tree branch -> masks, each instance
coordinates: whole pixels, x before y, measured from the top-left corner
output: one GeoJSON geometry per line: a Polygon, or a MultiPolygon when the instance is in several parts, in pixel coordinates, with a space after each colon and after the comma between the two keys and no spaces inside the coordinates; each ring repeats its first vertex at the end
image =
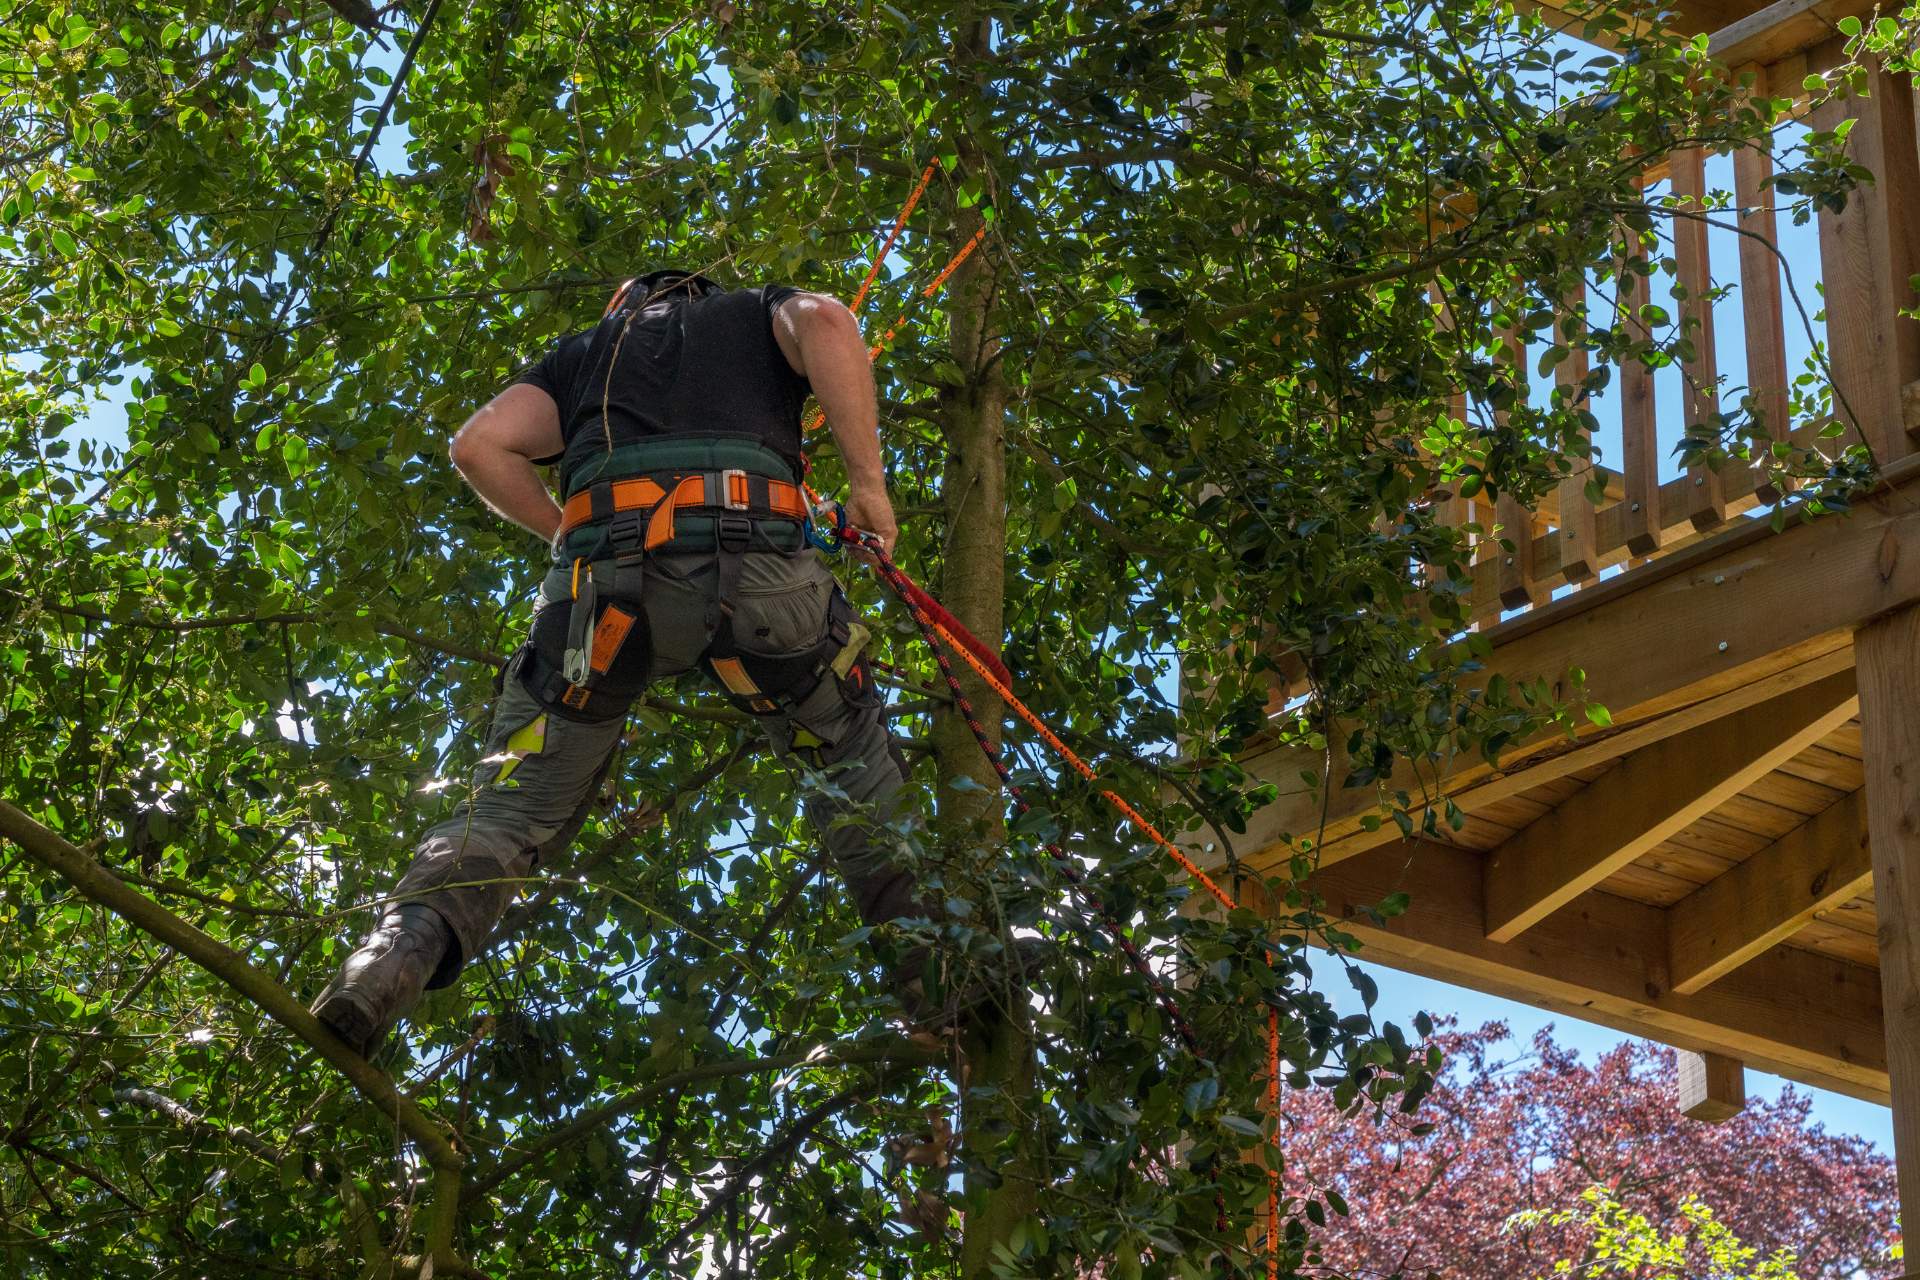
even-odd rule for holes
{"type": "MultiPolygon", "coordinates": [[[[36,603],[47,612],[111,624],[182,634],[197,630],[254,625],[293,624],[310,623],[326,625],[331,621],[327,615],[312,612],[233,615],[171,621],[142,618],[116,618],[101,611],[41,600],[36,603]]],[[[374,619],[366,619],[376,632],[457,657],[498,667],[504,666],[508,659],[504,656],[438,639],[399,626],[374,619]]]]}
{"type": "MultiPolygon", "coordinates": [[[[1167,559],[1175,555],[1174,551],[1155,545],[1140,542],[1102,515],[1083,499],[1076,498],[1075,506],[1094,527],[1129,554],[1158,559],[1167,559]]],[[[1066,484],[1069,480],[1067,472],[1054,458],[1036,443],[1019,434],[1013,437],[1020,448],[1058,484],[1066,484]]]]}
{"type": "Polygon", "coordinates": [[[1215,325],[1226,326],[1265,312],[1284,309],[1294,304],[1334,294],[1350,291],[1425,272],[1454,261],[1474,256],[1487,248],[1483,242],[1474,243],[1437,252],[1418,259],[1354,276],[1339,278],[1274,294],[1264,299],[1224,308],[1209,317],[1215,325]]]}
{"type": "Polygon", "coordinates": [[[392,1081],[350,1048],[285,989],[247,962],[243,955],[212,938],[113,876],[96,860],[13,805],[0,800],[0,837],[15,843],[30,860],[66,878],[80,894],[200,965],[309,1046],[351,1082],[356,1090],[397,1123],[415,1141],[436,1171],[459,1172],[463,1162],[442,1131],[396,1091],[392,1081]]]}
{"type": "Polygon", "coordinates": [[[801,1115],[757,1156],[737,1170],[685,1227],[655,1252],[656,1261],[664,1259],[708,1223],[756,1179],[764,1175],[774,1162],[793,1150],[823,1122],[877,1090],[885,1081],[884,1071],[876,1071],[870,1079],[836,1093],[801,1115]]]}
{"type": "Polygon", "coordinates": [[[459,1200],[462,1208],[555,1151],[583,1137],[610,1120],[638,1109],[653,1099],[691,1084],[802,1066],[817,1067],[865,1064],[885,1064],[891,1057],[924,1066],[934,1056],[929,1051],[904,1039],[894,1039],[826,1054],[796,1053],[749,1059],[735,1059],[701,1064],[666,1076],[621,1098],[580,1115],[574,1121],[535,1140],[527,1150],[470,1184],[459,1200]]]}
{"type": "Polygon", "coordinates": [[[157,1112],[193,1137],[213,1137],[229,1139],[269,1164],[277,1166],[280,1159],[280,1151],[242,1127],[226,1128],[213,1124],[170,1097],[145,1088],[129,1087],[113,1090],[114,1101],[138,1106],[157,1112]]]}

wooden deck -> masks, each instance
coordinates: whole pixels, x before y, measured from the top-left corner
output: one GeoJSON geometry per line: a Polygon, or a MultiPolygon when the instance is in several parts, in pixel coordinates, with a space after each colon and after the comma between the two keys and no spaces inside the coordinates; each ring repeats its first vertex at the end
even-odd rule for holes
{"type": "MultiPolygon", "coordinates": [[[[1878,179],[1818,223],[1832,383],[1852,440],[1870,444],[1883,478],[1851,515],[1790,522],[1780,534],[1746,513],[1784,498],[1756,471],[1694,471],[1660,484],[1658,466],[1685,424],[1656,422],[1650,373],[1615,369],[1624,447],[1597,509],[1583,495],[1589,469],[1531,508],[1443,496],[1443,519],[1478,529],[1471,623],[1494,647],[1487,671],[1574,695],[1569,669],[1584,668],[1586,697],[1609,708],[1612,724],[1513,745],[1494,766],[1476,758],[1400,767],[1381,787],[1346,788],[1309,792],[1301,775],[1326,769],[1322,755],[1270,749],[1242,761],[1283,793],[1235,843],[1242,863],[1278,876],[1303,838],[1313,843],[1315,885],[1374,961],[1559,1012],[1892,1106],[1907,1220],[1920,1219],[1920,617],[1920,328],[1910,281],[1920,266],[1920,155],[1908,79],[1873,72],[1870,96],[1813,107],[1809,124],[1827,130],[1852,117],[1851,151],[1878,179]],[[1437,805],[1442,794],[1467,814],[1463,828],[1409,842],[1380,818],[1384,797],[1403,791],[1437,805]],[[1382,926],[1362,909],[1404,890],[1413,906],[1382,926]]],[[[1776,440],[1812,441],[1823,423],[1789,423],[1782,286],[1774,256],[1749,235],[1734,261],[1713,258],[1705,234],[1674,239],[1682,281],[1735,285],[1747,337],[1741,350],[1714,350],[1710,323],[1686,372],[1685,419],[1698,422],[1731,387],[1751,387],[1776,440]]],[[[1736,3],[1685,6],[1681,29],[1710,33],[1709,46],[1778,97],[1843,56],[1834,22],[1871,8],[1854,0],[1789,0],[1759,9],[1736,3]]],[[[1777,231],[1763,155],[1734,159],[1741,229],[1772,241],[1777,231]]],[[[1681,153],[1655,173],[1684,195],[1700,190],[1703,157],[1681,153]]],[[[1291,680],[1275,676],[1274,711],[1307,690],[1297,659],[1291,680]]],[[[1527,357],[1489,333],[1478,338],[1498,360],[1527,357]]],[[[1555,305],[1613,306],[1588,296],[1555,305]]]]}

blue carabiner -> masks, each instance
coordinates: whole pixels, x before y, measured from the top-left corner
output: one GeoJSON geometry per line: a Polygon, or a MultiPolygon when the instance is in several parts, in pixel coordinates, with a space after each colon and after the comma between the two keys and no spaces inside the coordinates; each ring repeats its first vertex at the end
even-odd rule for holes
{"type": "Polygon", "coordinates": [[[845,534],[847,524],[844,507],[835,501],[832,505],[833,523],[826,532],[822,532],[819,519],[819,508],[813,512],[806,524],[806,543],[830,554],[839,554],[847,540],[845,534]]]}

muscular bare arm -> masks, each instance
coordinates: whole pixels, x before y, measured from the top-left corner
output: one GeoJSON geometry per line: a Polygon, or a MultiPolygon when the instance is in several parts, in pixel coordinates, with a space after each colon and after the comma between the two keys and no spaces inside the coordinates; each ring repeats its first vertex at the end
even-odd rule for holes
{"type": "Polygon", "coordinates": [[[557,406],[549,395],[535,387],[519,383],[505,390],[473,415],[450,442],[450,455],[454,466],[493,511],[551,543],[559,528],[561,513],[531,460],[560,453],[564,447],[557,406]]]}
{"type": "Polygon", "coordinates": [[[837,443],[848,476],[849,492],[846,509],[850,523],[879,537],[890,554],[899,533],[886,491],[884,467],[877,432],[877,403],[867,348],[853,315],[838,301],[816,294],[800,294],[781,304],[776,313],[775,337],[792,368],[808,378],[837,443]]]}

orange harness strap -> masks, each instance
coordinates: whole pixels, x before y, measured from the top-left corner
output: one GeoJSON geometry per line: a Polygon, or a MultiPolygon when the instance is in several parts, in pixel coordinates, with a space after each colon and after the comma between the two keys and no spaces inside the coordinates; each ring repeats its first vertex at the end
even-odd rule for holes
{"type": "MultiPolygon", "coordinates": [[[[750,498],[752,479],[743,471],[692,474],[677,479],[669,499],[668,492],[652,479],[640,478],[611,482],[611,508],[600,515],[651,509],[644,546],[649,550],[671,539],[676,510],[707,508],[804,520],[808,513],[800,486],[767,477],[767,508],[756,510],[750,498]],[[718,488],[718,494],[709,492],[710,486],[718,488]]],[[[589,489],[576,493],[563,508],[559,537],[594,519],[593,492],[589,489]]]]}

